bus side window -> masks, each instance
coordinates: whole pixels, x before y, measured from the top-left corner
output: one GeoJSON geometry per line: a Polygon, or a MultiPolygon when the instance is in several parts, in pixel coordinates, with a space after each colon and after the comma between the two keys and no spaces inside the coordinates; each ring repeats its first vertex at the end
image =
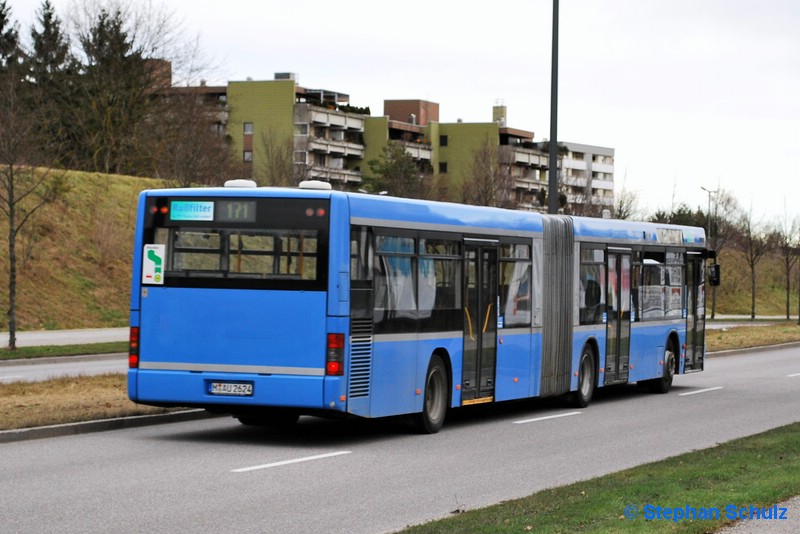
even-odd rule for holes
{"type": "Polygon", "coordinates": [[[605,308],[605,297],[604,293],[605,279],[605,252],[601,249],[582,249],[581,254],[580,277],[580,290],[579,321],[581,325],[602,324],[605,308]]]}
{"type": "Polygon", "coordinates": [[[665,268],[665,253],[656,251],[645,251],[643,260],[641,285],[639,289],[641,308],[641,315],[643,320],[656,320],[665,318],[667,302],[667,282],[668,274],[665,268]]]}
{"type": "Polygon", "coordinates": [[[352,228],[351,233],[350,260],[350,276],[352,281],[367,281],[372,280],[373,266],[373,258],[374,258],[370,233],[366,227],[357,226],[352,228]]]}
{"type": "Polygon", "coordinates": [[[532,304],[531,300],[532,282],[532,270],[530,246],[526,244],[505,244],[501,246],[500,281],[500,301],[501,325],[506,328],[516,326],[530,326],[532,319],[532,304]]]}

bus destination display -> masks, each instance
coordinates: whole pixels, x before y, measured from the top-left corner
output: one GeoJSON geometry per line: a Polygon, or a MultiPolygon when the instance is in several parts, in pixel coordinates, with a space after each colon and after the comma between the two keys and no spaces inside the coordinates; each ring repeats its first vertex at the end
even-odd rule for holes
{"type": "Polygon", "coordinates": [[[170,202],[170,221],[214,221],[228,223],[236,222],[247,223],[254,223],[256,219],[256,200],[231,200],[201,201],[175,200],[170,202]]]}

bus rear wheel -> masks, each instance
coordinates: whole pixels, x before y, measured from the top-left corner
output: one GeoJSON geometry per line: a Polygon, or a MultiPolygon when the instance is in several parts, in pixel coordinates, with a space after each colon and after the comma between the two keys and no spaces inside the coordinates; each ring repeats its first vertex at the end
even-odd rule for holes
{"type": "Polygon", "coordinates": [[[573,406],[580,408],[585,408],[590,402],[592,398],[596,382],[595,373],[594,355],[591,347],[587,345],[583,350],[580,358],[578,382],[578,389],[570,394],[569,399],[569,403],[573,406]]]}
{"type": "Polygon", "coordinates": [[[433,434],[438,432],[443,427],[447,411],[449,383],[446,367],[442,359],[439,355],[434,354],[431,358],[426,375],[423,405],[423,409],[421,413],[415,415],[415,427],[421,433],[433,434]]]}
{"type": "Polygon", "coordinates": [[[662,377],[648,381],[647,382],[648,389],[654,393],[663,394],[668,393],[671,388],[675,372],[676,363],[675,353],[670,346],[665,352],[664,357],[664,367],[662,377]]]}

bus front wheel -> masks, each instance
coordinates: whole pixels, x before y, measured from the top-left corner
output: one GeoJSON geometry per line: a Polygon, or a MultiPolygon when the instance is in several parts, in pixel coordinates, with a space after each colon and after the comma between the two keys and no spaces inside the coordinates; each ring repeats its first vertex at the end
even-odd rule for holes
{"type": "Polygon", "coordinates": [[[432,434],[438,432],[444,424],[447,411],[449,382],[446,367],[442,359],[439,355],[434,354],[431,358],[426,375],[423,405],[423,411],[415,416],[415,426],[420,433],[432,434]]]}

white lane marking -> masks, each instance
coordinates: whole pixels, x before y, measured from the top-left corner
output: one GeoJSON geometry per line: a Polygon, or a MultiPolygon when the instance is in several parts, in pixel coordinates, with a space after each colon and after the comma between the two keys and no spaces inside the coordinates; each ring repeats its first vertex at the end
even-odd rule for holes
{"type": "Polygon", "coordinates": [[[790,374],[786,376],[788,377],[800,377],[800,373],[793,373],[795,374],[790,374]]]}
{"type": "Polygon", "coordinates": [[[582,414],[582,412],[575,411],[577,412],[572,412],[554,415],[549,416],[545,416],[529,419],[517,421],[514,421],[513,424],[523,424],[541,421],[559,418],[582,414]]]}
{"type": "Polygon", "coordinates": [[[278,462],[231,470],[235,473],[241,473],[255,470],[266,469],[303,462],[329,458],[353,453],[351,451],[340,451],[336,452],[312,456],[278,462]]]}
{"type": "Polygon", "coordinates": [[[14,379],[25,378],[21,375],[8,375],[6,376],[0,376],[0,380],[12,380],[14,379]]]}
{"type": "Polygon", "coordinates": [[[719,386],[718,387],[714,387],[692,391],[678,394],[680,395],[678,396],[686,396],[703,393],[723,389],[723,387],[719,386]]]}

